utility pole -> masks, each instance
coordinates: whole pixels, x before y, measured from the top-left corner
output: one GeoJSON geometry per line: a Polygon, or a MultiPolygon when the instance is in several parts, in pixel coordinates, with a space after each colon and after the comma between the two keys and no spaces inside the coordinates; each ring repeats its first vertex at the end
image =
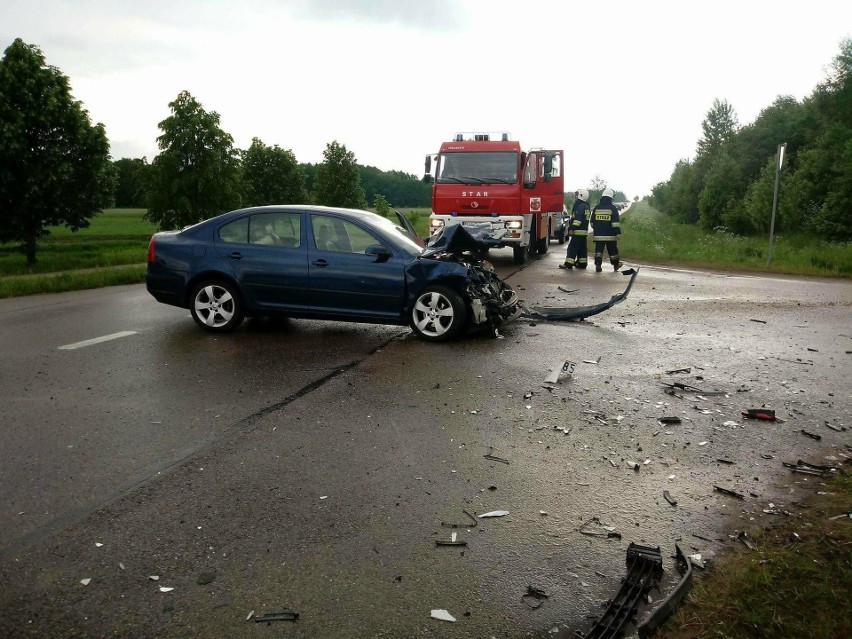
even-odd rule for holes
{"type": "Polygon", "coordinates": [[[786,147],[786,143],[778,145],[776,157],[776,171],[774,191],[772,208],[770,234],[769,239],[767,267],[771,265],[775,222],[776,216],[778,194],[780,173],[786,147]]]}

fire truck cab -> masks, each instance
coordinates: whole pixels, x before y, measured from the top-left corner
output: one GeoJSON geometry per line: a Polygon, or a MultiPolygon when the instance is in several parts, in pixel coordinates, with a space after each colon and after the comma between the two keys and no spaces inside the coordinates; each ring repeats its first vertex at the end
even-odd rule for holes
{"type": "Polygon", "coordinates": [[[523,152],[519,142],[510,140],[508,133],[457,133],[453,141],[442,143],[439,153],[426,156],[424,181],[432,182],[432,211],[430,219],[430,231],[433,235],[447,225],[458,224],[469,226],[489,223],[495,231],[506,229],[501,246],[512,246],[515,264],[524,264],[531,255],[547,253],[551,234],[556,230],[563,207],[564,198],[563,151],[536,149],[523,152]]]}

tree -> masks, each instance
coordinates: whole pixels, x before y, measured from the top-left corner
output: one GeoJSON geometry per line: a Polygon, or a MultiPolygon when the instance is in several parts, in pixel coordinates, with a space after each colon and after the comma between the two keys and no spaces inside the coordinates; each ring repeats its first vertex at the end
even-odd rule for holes
{"type": "Polygon", "coordinates": [[[64,225],[74,231],[89,226],[89,219],[107,205],[112,194],[113,181],[108,142],[103,124],[92,125],[88,113],[72,95],[68,78],[56,67],[48,66],[40,49],[17,38],[6,50],[0,62],[0,199],[0,242],[13,241],[23,243],[28,265],[35,265],[37,240],[49,234],[47,226],[64,225]]]}
{"type": "Polygon", "coordinates": [[[376,194],[374,198],[374,208],[378,214],[387,217],[391,214],[391,207],[389,203],[385,197],[380,194],[376,194]]]}
{"type": "Polygon", "coordinates": [[[258,138],[253,138],[251,146],[242,155],[242,179],[243,201],[246,206],[256,206],[272,204],[299,204],[307,201],[304,175],[292,151],[283,149],[276,145],[271,147],[266,145],[258,138]]]}
{"type": "Polygon", "coordinates": [[[723,149],[717,156],[705,177],[704,186],[699,196],[698,202],[699,222],[705,229],[712,229],[721,225],[724,215],[733,207],[739,205],[734,196],[740,193],[739,184],[740,180],[739,167],[727,152],[723,149]]]}
{"type": "Polygon", "coordinates": [[[147,187],[150,167],[145,157],[141,158],[123,158],[113,163],[116,179],[114,198],[114,206],[121,208],[141,208],[146,207],[147,187]]]}
{"type": "Polygon", "coordinates": [[[738,125],[737,117],[732,106],[725,100],[714,99],[713,105],[707,113],[702,125],[703,137],[698,141],[696,161],[706,157],[712,160],[726,143],[731,140],[736,132],[738,125]]]}
{"type": "Polygon", "coordinates": [[[317,204],[348,208],[366,208],[367,204],[364,190],[361,185],[358,167],[354,153],[346,149],[345,145],[339,144],[336,140],[328,144],[324,152],[324,162],[317,167],[314,189],[314,199],[317,204]]]}
{"type": "Polygon", "coordinates": [[[149,192],[149,209],[145,217],[163,229],[179,228],[225,212],[239,205],[239,165],[232,137],[219,127],[220,117],[218,113],[205,111],[200,103],[187,91],[182,91],[169,106],[173,114],[158,124],[163,134],[157,140],[161,153],[153,159],[149,192]]]}

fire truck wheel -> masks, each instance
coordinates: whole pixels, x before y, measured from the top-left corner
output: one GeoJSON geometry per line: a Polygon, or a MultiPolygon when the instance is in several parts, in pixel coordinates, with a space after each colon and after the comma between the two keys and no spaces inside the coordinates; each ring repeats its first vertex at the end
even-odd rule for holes
{"type": "Polygon", "coordinates": [[[524,265],[527,261],[527,247],[514,246],[513,251],[514,265],[524,265]]]}
{"type": "Polygon", "coordinates": [[[415,333],[420,337],[428,341],[446,341],[458,336],[465,328],[467,321],[467,310],[465,302],[457,292],[449,288],[441,286],[429,286],[418,296],[411,313],[410,324],[415,333]]]}
{"type": "Polygon", "coordinates": [[[561,245],[565,243],[566,239],[566,233],[565,226],[563,225],[558,232],[556,236],[559,244],[561,245]]]}

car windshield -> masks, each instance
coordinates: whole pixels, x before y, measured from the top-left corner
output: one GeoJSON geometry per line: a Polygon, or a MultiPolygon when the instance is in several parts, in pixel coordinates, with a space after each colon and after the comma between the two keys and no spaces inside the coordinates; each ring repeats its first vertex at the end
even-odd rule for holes
{"type": "Polygon", "coordinates": [[[423,251],[423,247],[420,246],[412,239],[407,231],[390,220],[377,214],[369,213],[369,217],[364,220],[369,224],[384,234],[389,236],[394,243],[413,255],[420,255],[423,251]]]}
{"type": "Polygon", "coordinates": [[[442,153],[439,158],[437,174],[437,183],[490,184],[498,183],[511,184],[517,183],[518,178],[518,157],[515,151],[484,151],[482,152],[458,152],[442,153]]]}

